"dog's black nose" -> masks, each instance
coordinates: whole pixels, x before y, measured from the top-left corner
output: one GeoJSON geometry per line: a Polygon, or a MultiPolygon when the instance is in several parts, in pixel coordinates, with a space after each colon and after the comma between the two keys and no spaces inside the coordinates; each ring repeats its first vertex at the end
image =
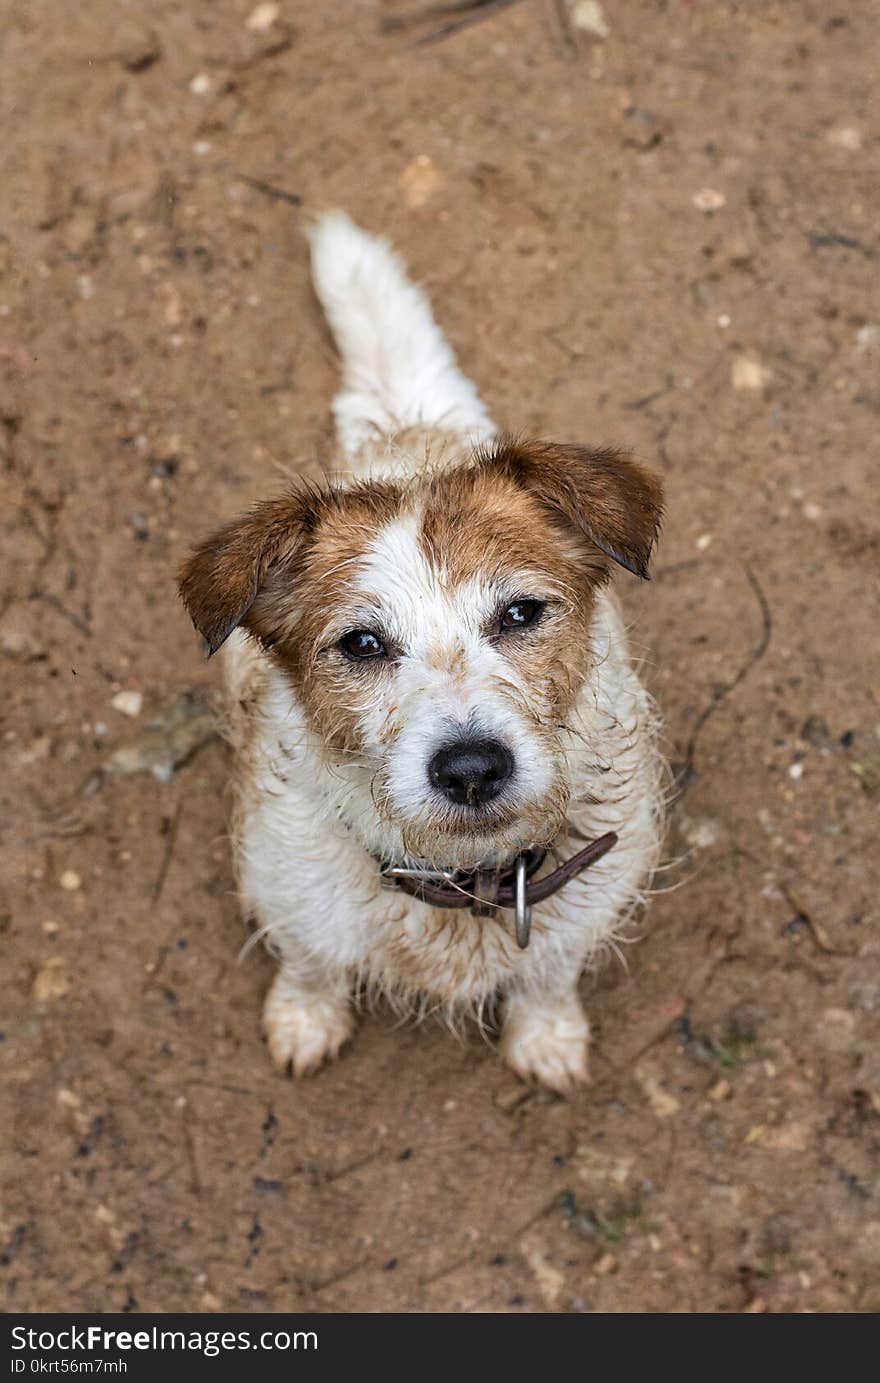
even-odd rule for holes
{"type": "Polygon", "coordinates": [[[433,757],[429,766],[430,780],[448,799],[457,804],[473,806],[485,804],[496,797],[511,776],[514,765],[513,757],[503,744],[495,740],[460,740],[441,748],[433,757]]]}

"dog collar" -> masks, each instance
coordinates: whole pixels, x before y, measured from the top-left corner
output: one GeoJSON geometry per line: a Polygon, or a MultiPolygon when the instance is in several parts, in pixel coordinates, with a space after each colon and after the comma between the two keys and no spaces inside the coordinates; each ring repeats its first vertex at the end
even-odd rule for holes
{"type": "MultiPolygon", "coordinates": [[[[545,860],[547,852],[544,848],[533,848],[519,853],[507,868],[478,868],[469,872],[432,870],[401,867],[382,867],[382,874],[390,884],[434,907],[447,908],[468,908],[476,916],[488,916],[497,908],[513,909],[515,913],[516,939],[520,949],[527,949],[530,937],[532,906],[548,898],[608,852],[618,841],[617,833],[609,832],[592,841],[568,860],[540,879],[532,879],[545,860]]],[[[580,834],[570,825],[571,834],[580,834]]]]}

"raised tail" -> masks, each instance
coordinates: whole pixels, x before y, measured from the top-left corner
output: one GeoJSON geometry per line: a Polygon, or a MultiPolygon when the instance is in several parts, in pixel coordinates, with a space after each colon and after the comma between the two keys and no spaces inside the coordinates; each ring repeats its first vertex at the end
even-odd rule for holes
{"type": "Polygon", "coordinates": [[[496,430],[473,384],[459,370],[452,350],[435,321],[426,295],[408,279],[404,264],[385,241],[362,230],[344,213],[336,210],[318,217],[309,229],[313,281],[341,356],[343,385],[332,406],[340,441],[348,456],[354,456],[376,433],[389,434],[414,426],[439,427],[480,441],[492,436],[496,430]]]}

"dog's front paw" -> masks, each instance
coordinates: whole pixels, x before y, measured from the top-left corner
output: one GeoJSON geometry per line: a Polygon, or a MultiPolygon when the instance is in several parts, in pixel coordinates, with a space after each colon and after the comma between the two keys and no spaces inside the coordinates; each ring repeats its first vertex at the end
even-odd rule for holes
{"type": "Polygon", "coordinates": [[[342,1047],[353,1035],[354,1021],[349,1004],[333,995],[305,995],[300,991],[293,991],[282,974],[278,974],[264,1005],[263,1024],[271,1058],[277,1068],[298,1077],[317,1071],[325,1061],[335,1059],[342,1047]]]}
{"type": "Polygon", "coordinates": [[[589,1023],[579,1001],[575,996],[556,1005],[538,1005],[518,995],[509,1001],[504,1023],[501,1050],[505,1061],[525,1080],[535,1080],[561,1094],[571,1093],[573,1088],[588,1082],[589,1023]]]}

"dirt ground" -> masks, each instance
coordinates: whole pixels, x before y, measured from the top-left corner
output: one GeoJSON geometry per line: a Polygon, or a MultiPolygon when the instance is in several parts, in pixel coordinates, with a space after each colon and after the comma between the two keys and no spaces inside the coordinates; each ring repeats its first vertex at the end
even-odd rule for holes
{"type": "Polygon", "coordinates": [[[869,125],[877,10],[869,3],[604,0],[604,36],[593,5],[530,0],[395,27],[419,0],[287,0],[254,8],[254,0],[4,1],[0,95],[0,465],[2,469],[2,829],[8,897],[2,908],[0,1298],[6,1311],[863,1311],[880,1309],[880,952],[875,923],[880,752],[876,620],[880,551],[872,452],[880,406],[876,130],[869,125]],[[399,246],[496,417],[512,428],[565,439],[626,444],[665,473],[669,515],[652,585],[624,589],[683,790],[671,816],[667,868],[633,947],[583,984],[595,1030],[592,1087],[570,1102],[520,1087],[485,1043],[369,1017],[343,1061],[305,1084],[272,1074],[257,1025],[271,961],[244,941],[224,835],[228,759],[209,718],[218,682],[175,598],[174,565],[195,535],[330,454],[334,356],[309,285],[302,216],[337,204],[399,246]]]}

